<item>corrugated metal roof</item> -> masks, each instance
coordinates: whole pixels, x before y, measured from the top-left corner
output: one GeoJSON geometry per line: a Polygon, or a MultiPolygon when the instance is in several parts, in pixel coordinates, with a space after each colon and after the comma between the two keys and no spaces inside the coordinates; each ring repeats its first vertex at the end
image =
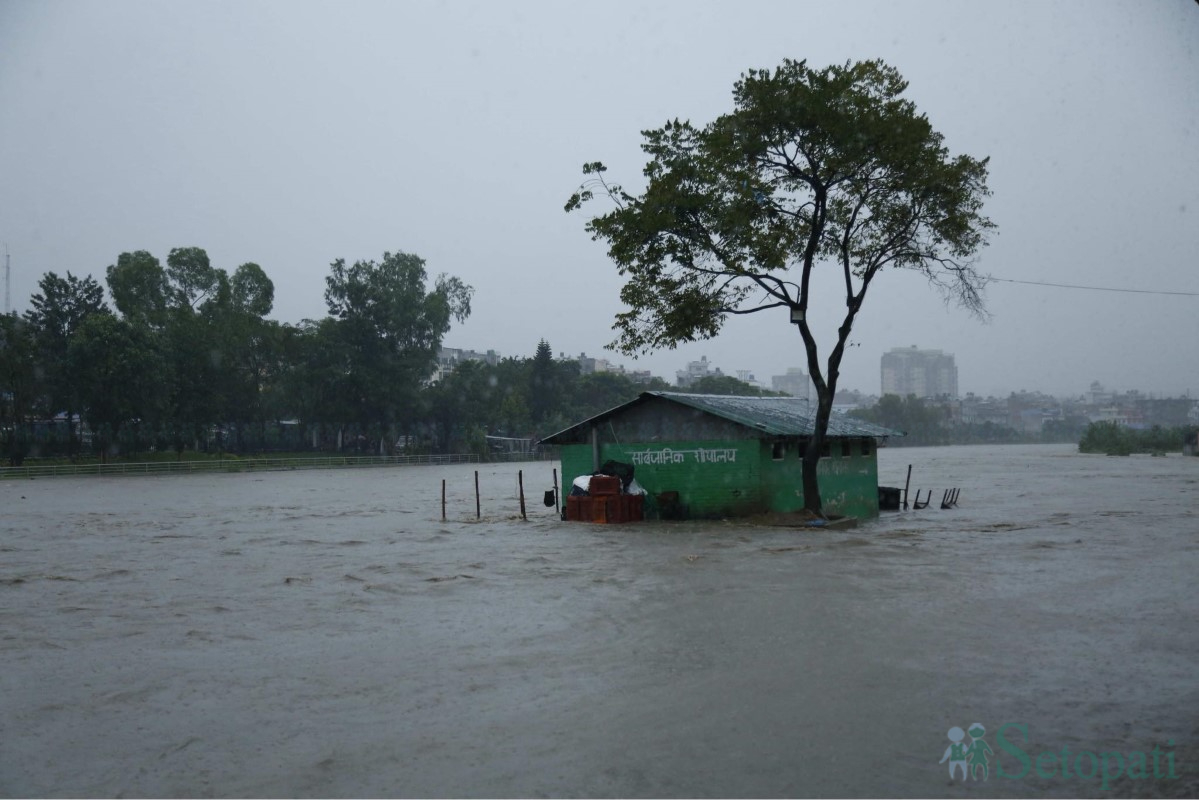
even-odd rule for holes
{"type": "MultiPolygon", "coordinates": [[[[676,402],[776,436],[810,436],[815,428],[816,406],[801,398],[787,397],[732,396],[677,393],[669,392],[649,392],[649,394],[676,402]]],[[[869,437],[900,436],[904,434],[868,422],[832,412],[826,435],[837,437],[869,437]]]]}
{"type": "MultiPolygon", "coordinates": [[[[553,444],[561,437],[617,414],[625,409],[656,397],[702,411],[772,436],[811,436],[815,426],[816,406],[801,398],[785,397],[730,396],[680,393],[656,391],[642,393],[638,398],[604,412],[545,438],[543,442],[553,444]]],[[[827,435],[834,437],[872,437],[876,438],[905,435],[903,433],[833,412],[830,418],[827,435]]]]}

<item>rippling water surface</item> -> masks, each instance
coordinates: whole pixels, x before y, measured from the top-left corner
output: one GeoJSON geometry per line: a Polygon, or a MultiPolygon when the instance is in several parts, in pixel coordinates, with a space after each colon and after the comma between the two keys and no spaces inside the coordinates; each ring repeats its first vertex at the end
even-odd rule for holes
{"type": "Polygon", "coordinates": [[[958,508],[891,513],[851,531],[801,531],[718,521],[605,526],[561,522],[540,503],[552,463],[481,467],[482,520],[475,519],[473,466],[0,482],[0,794],[60,796],[418,796],[441,795],[1068,796],[1101,794],[1099,778],[1004,778],[992,773],[987,783],[951,781],[941,758],[948,728],[982,722],[1002,767],[1020,769],[993,735],[1005,723],[1028,726],[1024,751],[1128,752],[1174,747],[1179,780],[1119,782],[1116,794],[1193,793],[1199,726],[1199,598],[1199,458],[1085,456],[1066,445],[881,450],[881,482],[900,486],[911,462],[913,490],[962,488],[958,508]],[[530,519],[518,518],[517,469],[523,469],[530,519]],[[440,521],[441,479],[449,489],[448,521],[440,521]]]}

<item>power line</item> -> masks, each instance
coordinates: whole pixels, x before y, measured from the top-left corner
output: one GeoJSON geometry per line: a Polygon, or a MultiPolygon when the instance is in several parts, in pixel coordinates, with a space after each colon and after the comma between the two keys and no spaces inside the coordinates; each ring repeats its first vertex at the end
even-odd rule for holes
{"type": "Polygon", "coordinates": [[[988,275],[989,280],[1019,284],[1046,286],[1060,288],[1077,289],[1126,293],[1134,293],[1158,295],[1185,296],[1199,297],[1199,292],[1189,292],[1131,289],[1077,285],[1022,280],[998,278],[988,275]]]}

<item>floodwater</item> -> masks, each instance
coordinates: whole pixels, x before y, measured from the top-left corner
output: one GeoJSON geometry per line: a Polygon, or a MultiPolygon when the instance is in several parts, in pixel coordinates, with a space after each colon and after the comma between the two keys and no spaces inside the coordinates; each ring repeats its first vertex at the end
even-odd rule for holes
{"type": "Polygon", "coordinates": [[[11,796],[1086,796],[1195,794],[1199,730],[1199,502],[1199,458],[1080,456],[1069,445],[882,449],[881,482],[902,486],[907,463],[914,464],[912,490],[961,488],[958,508],[889,513],[852,531],[821,531],[755,527],[736,521],[595,525],[562,522],[540,503],[553,463],[481,466],[482,520],[475,521],[473,465],[123,478],[74,478],[0,482],[0,794],[11,796]],[[1102,792],[1100,779],[1029,774],[996,737],[1003,725],[1023,752],[1150,752],[1173,753],[1176,778],[1124,778],[1102,792]],[[979,722],[993,751],[987,782],[951,780],[943,756],[949,728],[979,722]],[[524,469],[529,519],[519,519],[516,470],[524,469]],[[449,489],[448,522],[440,521],[441,479],[449,489]]]}

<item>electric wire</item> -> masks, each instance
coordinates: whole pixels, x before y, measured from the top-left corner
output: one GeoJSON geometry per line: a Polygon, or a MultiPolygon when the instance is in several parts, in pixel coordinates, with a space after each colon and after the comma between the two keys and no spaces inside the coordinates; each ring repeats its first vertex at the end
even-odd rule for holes
{"type": "Polygon", "coordinates": [[[1199,297],[1199,292],[1191,292],[1135,289],[1106,287],[1076,285],[1000,278],[989,276],[988,279],[992,281],[1029,285],[1046,286],[1060,288],[1090,290],[1123,293],[1133,293],[1159,295],[1199,297]]]}

